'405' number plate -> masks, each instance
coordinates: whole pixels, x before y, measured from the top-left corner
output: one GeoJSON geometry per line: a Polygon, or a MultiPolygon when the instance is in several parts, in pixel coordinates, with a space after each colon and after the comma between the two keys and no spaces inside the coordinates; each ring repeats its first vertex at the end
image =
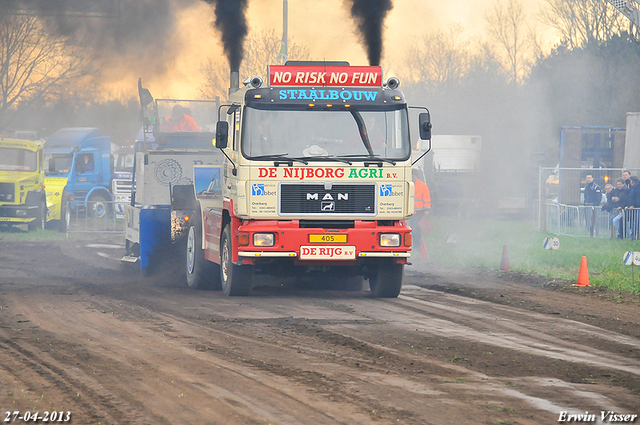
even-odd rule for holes
{"type": "Polygon", "coordinates": [[[347,234],[325,234],[321,235],[317,234],[309,235],[309,243],[347,243],[347,234]]]}

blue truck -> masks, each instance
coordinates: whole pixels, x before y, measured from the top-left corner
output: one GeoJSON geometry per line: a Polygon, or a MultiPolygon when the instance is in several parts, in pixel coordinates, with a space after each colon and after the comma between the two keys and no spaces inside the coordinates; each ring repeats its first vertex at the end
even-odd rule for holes
{"type": "Polygon", "coordinates": [[[64,128],[56,132],[47,139],[44,144],[45,168],[45,184],[47,195],[48,220],[59,222],[59,231],[66,231],[72,213],[78,209],[87,211],[88,214],[99,218],[105,216],[109,213],[113,199],[110,189],[113,170],[110,137],[101,136],[98,128],[78,127],[76,128],[64,128]]]}

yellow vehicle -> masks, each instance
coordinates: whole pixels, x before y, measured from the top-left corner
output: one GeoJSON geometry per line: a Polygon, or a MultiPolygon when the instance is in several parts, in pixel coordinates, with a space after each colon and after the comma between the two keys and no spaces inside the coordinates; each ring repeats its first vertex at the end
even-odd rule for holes
{"type": "Polygon", "coordinates": [[[36,141],[9,139],[2,139],[0,143],[0,224],[27,224],[29,230],[44,229],[47,218],[47,212],[46,195],[44,181],[44,162],[43,143],[36,141]]]}

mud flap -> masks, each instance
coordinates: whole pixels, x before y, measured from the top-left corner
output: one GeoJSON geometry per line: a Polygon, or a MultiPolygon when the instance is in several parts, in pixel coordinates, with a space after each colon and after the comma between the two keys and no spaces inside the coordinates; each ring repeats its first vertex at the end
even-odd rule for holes
{"type": "Polygon", "coordinates": [[[156,255],[171,244],[171,208],[167,206],[153,209],[144,209],[140,210],[140,267],[143,272],[148,272],[153,263],[153,260],[156,255]]]}

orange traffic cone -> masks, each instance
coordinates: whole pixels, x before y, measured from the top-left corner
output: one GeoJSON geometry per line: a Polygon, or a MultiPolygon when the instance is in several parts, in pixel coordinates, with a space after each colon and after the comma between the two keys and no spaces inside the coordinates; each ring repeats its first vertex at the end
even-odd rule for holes
{"type": "Polygon", "coordinates": [[[571,286],[584,287],[590,286],[589,281],[588,269],[587,264],[586,256],[582,256],[580,269],[579,272],[577,283],[571,286]]]}
{"type": "Polygon", "coordinates": [[[507,245],[503,245],[503,249],[501,261],[500,270],[510,270],[510,266],[508,256],[507,245]]]}

